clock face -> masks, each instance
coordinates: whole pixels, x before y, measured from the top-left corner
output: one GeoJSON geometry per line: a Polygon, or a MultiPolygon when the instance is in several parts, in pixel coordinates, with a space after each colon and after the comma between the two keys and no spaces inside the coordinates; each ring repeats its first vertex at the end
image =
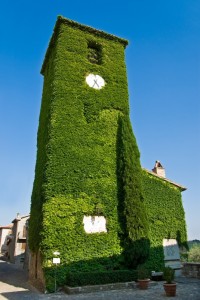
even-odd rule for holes
{"type": "Polygon", "coordinates": [[[104,85],[105,87],[105,82],[103,78],[101,76],[92,74],[89,74],[86,78],[86,83],[91,87],[95,89],[101,89],[104,85]]]}

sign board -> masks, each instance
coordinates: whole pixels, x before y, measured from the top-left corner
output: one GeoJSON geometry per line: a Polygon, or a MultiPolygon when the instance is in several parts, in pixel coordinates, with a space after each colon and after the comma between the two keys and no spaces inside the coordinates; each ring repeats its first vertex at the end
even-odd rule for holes
{"type": "Polygon", "coordinates": [[[53,264],[60,264],[60,258],[53,258],[53,264]]]}
{"type": "Polygon", "coordinates": [[[163,241],[164,253],[164,257],[165,261],[174,260],[180,260],[180,256],[178,244],[176,239],[164,239],[163,241]]]}
{"type": "Polygon", "coordinates": [[[84,229],[86,233],[96,233],[107,232],[106,225],[106,220],[104,216],[84,216],[83,221],[84,225],[84,229]]]}

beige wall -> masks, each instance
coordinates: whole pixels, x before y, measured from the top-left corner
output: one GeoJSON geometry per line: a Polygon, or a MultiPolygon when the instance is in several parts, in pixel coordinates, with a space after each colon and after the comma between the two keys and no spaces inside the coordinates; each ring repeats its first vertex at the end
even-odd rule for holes
{"type": "Polygon", "coordinates": [[[9,228],[0,228],[0,252],[1,254],[5,254],[7,252],[8,248],[6,241],[7,243],[7,237],[10,233],[11,235],[12,230],[9,228]]]}
{"type": "Polygon", "coordinates": [[[21,264],[23,265],[24,256],[26,247],[26,223],[29,217],[30,216],[23,216],[21,217],[17,216],[17,218],[13,220],[13,230],[12,232],[13,238],[9,246],[9,252],[10,260],[12,263],[21,264]]]}

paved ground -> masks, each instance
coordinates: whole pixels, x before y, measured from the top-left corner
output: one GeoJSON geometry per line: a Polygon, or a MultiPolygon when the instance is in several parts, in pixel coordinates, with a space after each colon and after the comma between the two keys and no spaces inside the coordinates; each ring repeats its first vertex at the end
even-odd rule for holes
{"type": "MultiPolygon", "coordinates": [[[[28,278],[26,273],[21,269],[12,264],[10,264],[4,261],[0,261],[0,300],[19,300],[23,299],[32,300],[37,300],[44,299],[42,300],[52,299],[75,300],[143,300],[153,300],[168,299],[165,295],[162,282],[157,282],[150,286],[148,290],[131,289],[114,291],[102,292],[87,294],[71,295],[67,295],[62,292],[51,294],[42,294],[32,287],[28,282],[28,278]]],[[[176,300],[200,300],[200,279],[195,279],[181,277],[177,279],[178,286],[177,287],[177,293],[176,300]]]]}

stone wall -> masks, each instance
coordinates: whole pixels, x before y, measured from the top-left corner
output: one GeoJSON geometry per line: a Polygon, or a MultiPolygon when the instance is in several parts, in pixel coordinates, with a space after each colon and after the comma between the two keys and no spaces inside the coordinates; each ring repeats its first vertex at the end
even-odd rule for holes
{"type": "Polygon", "coordinates": [[[29,263],[29,280],[33,286],[34,286],[39,290],[43,292],[45,292],[45,283],[43,271],[41,265],[42,267],[42,262],[40,253],[39,252],[35,253],[30,252],[29,263]]]}
{"type": "Polygon", "coordinates": [[[195,278],[199,278],[200,280],[200,263],[184,263],[183,266],[182,272],[184,276],[189,277],[195,278]]]}

